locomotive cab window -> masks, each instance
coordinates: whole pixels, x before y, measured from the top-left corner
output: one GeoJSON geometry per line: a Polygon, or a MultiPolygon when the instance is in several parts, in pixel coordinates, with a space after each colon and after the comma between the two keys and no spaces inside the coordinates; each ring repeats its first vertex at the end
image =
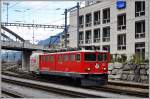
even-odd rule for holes
{"type": "Polygon", "coordinates": [[[107,61],[107,54],[105,53],[101,54],[103,53],[99,53],[98,56],[98,61],[107,61]]]}
{"type": "Polygon", "coordinates": [[[44,62],[45,61],[45,57],[43,56],[41,56],[41,61],[44,62]]]}
{"type": "Polygon", "coordinates": [[[76,57],[76,61],[80,61],[80,54],[77,54],[76,57]]]}
{"type": "Polygon", "coordinates": [[[49,62],[49,56],[45,56],[45,62],[49,62]]]}
{"type": "Polygon", "coordinates": [[[84,58],[85,61],[96,61],[96,54],[94,53],[85,53],[84,58]]]}

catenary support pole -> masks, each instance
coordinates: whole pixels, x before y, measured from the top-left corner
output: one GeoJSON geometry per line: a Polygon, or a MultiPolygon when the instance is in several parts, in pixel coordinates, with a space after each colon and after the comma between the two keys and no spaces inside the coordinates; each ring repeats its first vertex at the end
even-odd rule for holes
{"type": "Polygon", "coordinates": [[[79,1],[77,4],[77,50],[79,47],[79,1]]]}
{"type": "Polygon", "coordinates": [[[67,9],[65,9],[65,32],[64,30],[65,34],[64,32],[65,36],[64,34],[65,38],[65,48],[67,48],[67,9]]]}

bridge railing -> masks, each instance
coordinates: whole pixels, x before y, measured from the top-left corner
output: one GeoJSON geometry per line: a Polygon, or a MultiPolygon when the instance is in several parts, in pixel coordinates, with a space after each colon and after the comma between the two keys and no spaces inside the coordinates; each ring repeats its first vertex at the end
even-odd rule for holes
{"type": "Polygon", "coordinates": [[[2,46],[9,47],[13,47],[22,48],[23,47],[23,43],[22,42],[18,42],[14,41],[13,42],[9,41],[2,41],[2,46]]]}

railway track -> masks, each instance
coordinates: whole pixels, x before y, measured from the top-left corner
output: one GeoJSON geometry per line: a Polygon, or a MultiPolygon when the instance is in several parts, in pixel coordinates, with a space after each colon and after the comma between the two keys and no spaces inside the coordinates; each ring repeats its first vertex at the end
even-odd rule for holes
{"type": "MultiPolygon", "coordinates": [[[[111,81],[108,85],[99,87],[86,87],[86,89],[90,89],[94,90],[99,91],[111,92],[120,94],[124,95],[128,95],[140,97],[147,97],[149,96],[149,92],[148,88],[149,86],[147,85],[139,84],[139,87],[138,84],[134,84],[132,88],[131,85],[133,84],[129,83],[120,83],[111,81]]],[[[29,78],[33,80],[36,80],[44,82],[51,82],[51,81],[48,80],[44,78],[45,79],[43,79],[39,77],[27,74],[22,74],[27,76],[18,75],[17,73],[13,73],[17,75],[14,75],[17,77],[29,79],[29,78]]],[[[10,74],[5,72],[4,74],[11,76],[15,76],[12,74],[10,74]]],[[[67,83],[66,85],[74,86],[76,85],[71,85],[67,83]]],[[[52,82],[57,83],[59,82],[55,81],[57,82],[52,81],[52,82]]],[[[82,87],[80,86],[75,86],[78,87],[82,87]]],[[[60,82],[59,83],[60,85],[60,82]]]]}
{"type": "Polygon", "coordinates": [[[56,84],[48,83],[36,81],[25,79],[13,77],[6,76],[2,75],[2,82],[12,83],[15,84],[25,86],[34,88],[47,91],[53,92],[61,94],[72,97],[85,98],[95,98],[114,97],[114,98],[117,97],[124,97],[122,98],[126,97],[126,98],[130,96],[124,96],[113,94],[102,92],[96,91],[89,89],[88,90],[86,89],[73,87],[64,85],[60,85],[56,84]]]}
{"type": "MultiPolygon", "coordinates": [[[[24,96],[24,95],[14,91],[5,89],[6,88],[2,88],[1,92],[4,94],[5,94],[10,97],[15,98],[27,98],[27,96],[24,96]]],[[[1,98],[3,98],[2,96],[1,98]]]]}

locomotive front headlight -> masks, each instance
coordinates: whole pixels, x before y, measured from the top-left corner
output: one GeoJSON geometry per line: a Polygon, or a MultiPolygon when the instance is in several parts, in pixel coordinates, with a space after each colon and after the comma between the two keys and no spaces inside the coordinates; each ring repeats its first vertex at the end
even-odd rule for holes
{"type": "Polygon", "coordinates": [[[104,70],[106,70],[105,66],[103,69],[104,70]]]}
{"type": "Polygon", "coordinates": [[[89,71],[91,70],[91,68],[87,68],[84,70],[89,71]]]}

